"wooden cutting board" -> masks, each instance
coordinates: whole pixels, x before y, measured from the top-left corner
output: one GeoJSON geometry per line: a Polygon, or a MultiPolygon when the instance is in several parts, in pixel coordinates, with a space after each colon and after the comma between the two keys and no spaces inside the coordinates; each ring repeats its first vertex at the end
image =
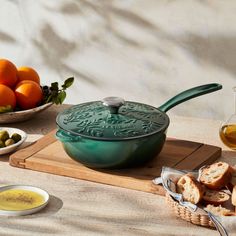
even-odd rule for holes
{"type": "Polygon", "coordinates": [[[116,186],[153,193],[161,195],[164,195],[163,187],[154,185],[152,181],[155,177],[160,176],[162,166],[166,166],[173,167],[177,169],[193,170],[198,168],[205,164],[209,164],[216,160],[221,154],[221,148],[205,144],[175,139],[167,139],[167,140],[161,153],[149,163],[142,167],[117,170],[96,170],[88,168],[81,164],[71,159],[65,152],[60,142],[55,137],[55,130],[54,130],[33,144],[12,154],[9,161],[12,166],[60,175],[96,182],[116,186]]]}

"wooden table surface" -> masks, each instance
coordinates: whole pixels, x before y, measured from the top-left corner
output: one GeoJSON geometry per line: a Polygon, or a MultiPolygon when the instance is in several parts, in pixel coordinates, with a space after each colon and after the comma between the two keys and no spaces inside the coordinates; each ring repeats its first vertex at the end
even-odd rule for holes
{"type": "MultiPolygon", "coordinates": [[[[8,163],[8,157],[4,156],[0,158],[0,185],[17,184],[27,184],[40,187],[48,191],[51,196],[51,200],[48,206],[39,213],[32,215],[20,217],[10,217],[0,216],[0,221],[1,235],[73,235],[148,235],[152,236],[157,235],[218,235],[217,231],[206,228],[197,226],[176,218],[172,213],[166,203],[165,198],[152,194],[94,183],[75,179],[11,167],[8,163]]],[[[236,153],[226,148],[221,142],[218,136],[218,132],[221,121],[171,116],[171,123],[168,132],[168,136],[211,144],[223,147],[223,153],[220,159],[236,165],[236,153]]],[[[8,126],[21,128],[29,134],[28,142],[34,141],[56,127],[55,120],[57,113],[69,106],[67,104],[62,106],[54,106],[40,114],[35,118],[29,121],[16,124],[12,124],[8,126]]]]}

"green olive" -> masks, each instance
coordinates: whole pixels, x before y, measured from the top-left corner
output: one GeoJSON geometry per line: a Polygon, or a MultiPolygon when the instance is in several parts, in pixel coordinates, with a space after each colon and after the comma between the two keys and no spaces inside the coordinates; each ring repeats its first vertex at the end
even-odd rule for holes
{"type": "Polygon", "coordinates": [[[14,133],[13,135],[12,133],[11,140],[12,138],[15,142],[15,143],[19,142],[22,138],[20,134],[16,133],[14,133]]]}
{"type": "Polygon", "coordinates": [[[15,143],[16,142],[12,139],[8,139],[5,141],[5,145],[6,147],[11,145],[15,143]]]}
{"type": "Polygon", "coordinates": [[[0,113],[3,113],[13,111],[12,107],[9,105],[5,106],[0,106],[0,113]]]}
{"type": "Polygon", "coordinates": [[[0,142],[0,148],[6,147],[5,146],[5,145],[3,141],[1,139],[0,142]]]}
{"type": "Polygon", "coordinates": [[[5,130],[0,130],[0,140],[4,142],[8,139],[9,139],[9,133],[5,130]]]}

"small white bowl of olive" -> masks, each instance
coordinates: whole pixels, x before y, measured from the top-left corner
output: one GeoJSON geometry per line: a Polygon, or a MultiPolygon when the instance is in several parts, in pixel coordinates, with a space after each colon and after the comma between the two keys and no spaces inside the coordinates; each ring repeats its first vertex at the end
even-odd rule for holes
{"type": "Polygon", "coordinates": [[[0,155],[1,155],[13,152],[14,151],[26,140],[27,136],[27,134],[22,130],[16,128],[4,127],[0,127],[0,155]]]}

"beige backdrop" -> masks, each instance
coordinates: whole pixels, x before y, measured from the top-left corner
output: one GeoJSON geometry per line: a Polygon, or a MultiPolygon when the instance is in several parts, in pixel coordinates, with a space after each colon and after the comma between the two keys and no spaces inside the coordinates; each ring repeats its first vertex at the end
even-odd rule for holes
{"type": "Polygon", "coordinates": [[[187,88],[205,83],[218,82],[223,84],[225,90],[199,98],[181,105],[169,112],[173,114],[211,118],[223,120],[231,114],[234,109],[232,88],[235,84],[236,64],[236,22],[236,1],[185,0],[181,1],[168,0],[164,1],[150,0],[83,0],[32,1],[28,0],[21,1],[7,0],[1,2],[0,13],[0,56],[10,59],[17,65],[29,65],[37,69],[40,74],[42,83],[47,84],[56,80],[61,81],[70,76],[75,76],[76,82],[69,93],[66,102],[75,104],[87,101],[97,100],[110,95],[120,96],[128,100],[136,100],[156,106],[160,105],[173,95],[187,88]]]}

